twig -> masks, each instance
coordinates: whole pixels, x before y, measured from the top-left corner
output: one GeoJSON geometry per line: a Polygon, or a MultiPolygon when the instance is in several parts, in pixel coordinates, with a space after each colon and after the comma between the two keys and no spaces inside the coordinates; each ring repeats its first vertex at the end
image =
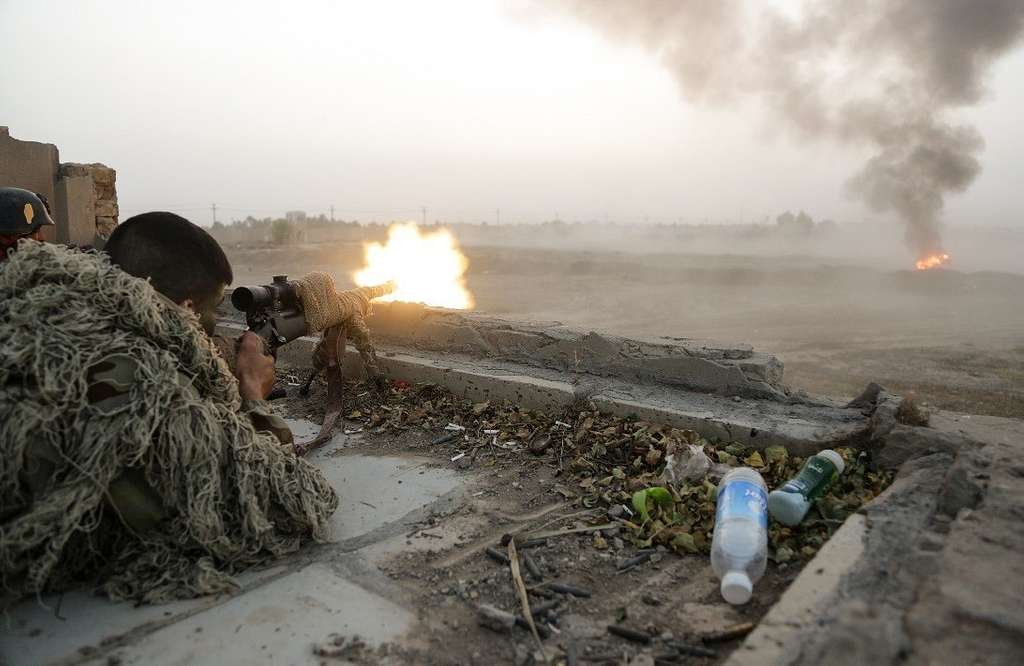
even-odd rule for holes
{"type": "Polygon", "coordinates": [[[517,590],[522,608],[522,614],[529,627],[544,660],[547,664],[548,659],[536,627],[530,608],[527,591],[519,569],[519,561],[514,538],[510,539],[507,546],[509,563],[512,577],[517,590]]]}

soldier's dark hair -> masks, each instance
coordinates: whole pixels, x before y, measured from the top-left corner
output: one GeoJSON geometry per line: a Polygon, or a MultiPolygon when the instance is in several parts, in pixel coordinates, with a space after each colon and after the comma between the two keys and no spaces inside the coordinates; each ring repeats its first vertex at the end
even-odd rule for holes
{"type": "Polygon", "coordinates": [[[176,303],[189,299],[201,301],[219,294],[219,290],[233,281],[233,274],[229,261],[217,241],[204,230],[181,216],[168,212],[149,212],[132,217],[117,226],[104,247],[112,262],[131,275],[149,279],[156,290],[176,303]]]}

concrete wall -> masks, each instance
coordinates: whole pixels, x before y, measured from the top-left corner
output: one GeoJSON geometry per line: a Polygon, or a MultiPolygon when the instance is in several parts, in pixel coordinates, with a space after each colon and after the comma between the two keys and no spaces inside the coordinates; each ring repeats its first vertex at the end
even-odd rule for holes
{"type": "Polygon", "coordinates": [[[445,310],[404,303],[374,303],[373,313],[367,320],[376,340],[414,349],[463,355],[469,358],[506,361],[573,374],[584,374],[599,377],[616,377],[642,384],[663,385],[726,395],[775,398],[784,398],[783,363],[771,355],[757,352],[747,345],[725,345],[703,340],[672,338],[628,338],[597,332],[573,329],[556,322],[529,322],[505,320],[479,313],[445,310]]]}
{"type": "Polygon", "coordinates": [[[11,137],[7,127],[0,127],[0,186],[14,186],[40,193],[48,198],[57,228],[47,230],[44,235],[47,241],[80,244],[94,244],[98,238],[107,238],[117,224],[116,171],[102,164],[60,163],[58,148],[51,144],[19,140],[11,137]]]}
{"type": "Polygon", "coordinates": [[[91,237],[95,229],[95,212],[93,198],[93,186],[91,178],[85,177],[63,178],[57,183],[57,197],[58,205],[54,213],[56,217],[64,223],[59,224],[56,242],[65,243],[76,242],[71,239],[91,237]]]}

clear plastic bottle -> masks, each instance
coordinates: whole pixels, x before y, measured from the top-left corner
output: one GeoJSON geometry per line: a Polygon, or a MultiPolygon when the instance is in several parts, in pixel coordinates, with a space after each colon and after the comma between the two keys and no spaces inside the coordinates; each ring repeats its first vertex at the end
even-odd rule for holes
{"type": "Polygon", "coordinates": [[[767,488],[762,476],[755,470],[744,467],[734,469],[727,473],[718,487],[716,517],[712,543],[711,560],[713,570],[721,581],[721,592],[724,599],[731,604],[744,604],[751,598],[754,584],[764,575],[767,559],[767,488]]]}

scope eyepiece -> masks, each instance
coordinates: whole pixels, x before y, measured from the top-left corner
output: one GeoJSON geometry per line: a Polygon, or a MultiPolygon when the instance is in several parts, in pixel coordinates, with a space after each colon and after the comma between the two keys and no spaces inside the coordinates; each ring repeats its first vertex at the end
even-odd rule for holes
{"type": "Polygon", "coordinates": [[[298,284],[288,280],[286,275],[273,276],[273,281],[270,285],[252,286],[241,286],[234,289],[231,295],[231,302],[236,309],[250,314],[262,311],[301,311],[301,305],[298,293],[298,284]]]}
{"type": "Polygon", "coordinates": [[[231,301],[233,306],[238,310],[245,312],[252,312],[256,310],[268,308],[272,306],[273,298],[268,287],[256,286],[253,287],[243,286],[234,289],[231,295],[231,301]]]}

